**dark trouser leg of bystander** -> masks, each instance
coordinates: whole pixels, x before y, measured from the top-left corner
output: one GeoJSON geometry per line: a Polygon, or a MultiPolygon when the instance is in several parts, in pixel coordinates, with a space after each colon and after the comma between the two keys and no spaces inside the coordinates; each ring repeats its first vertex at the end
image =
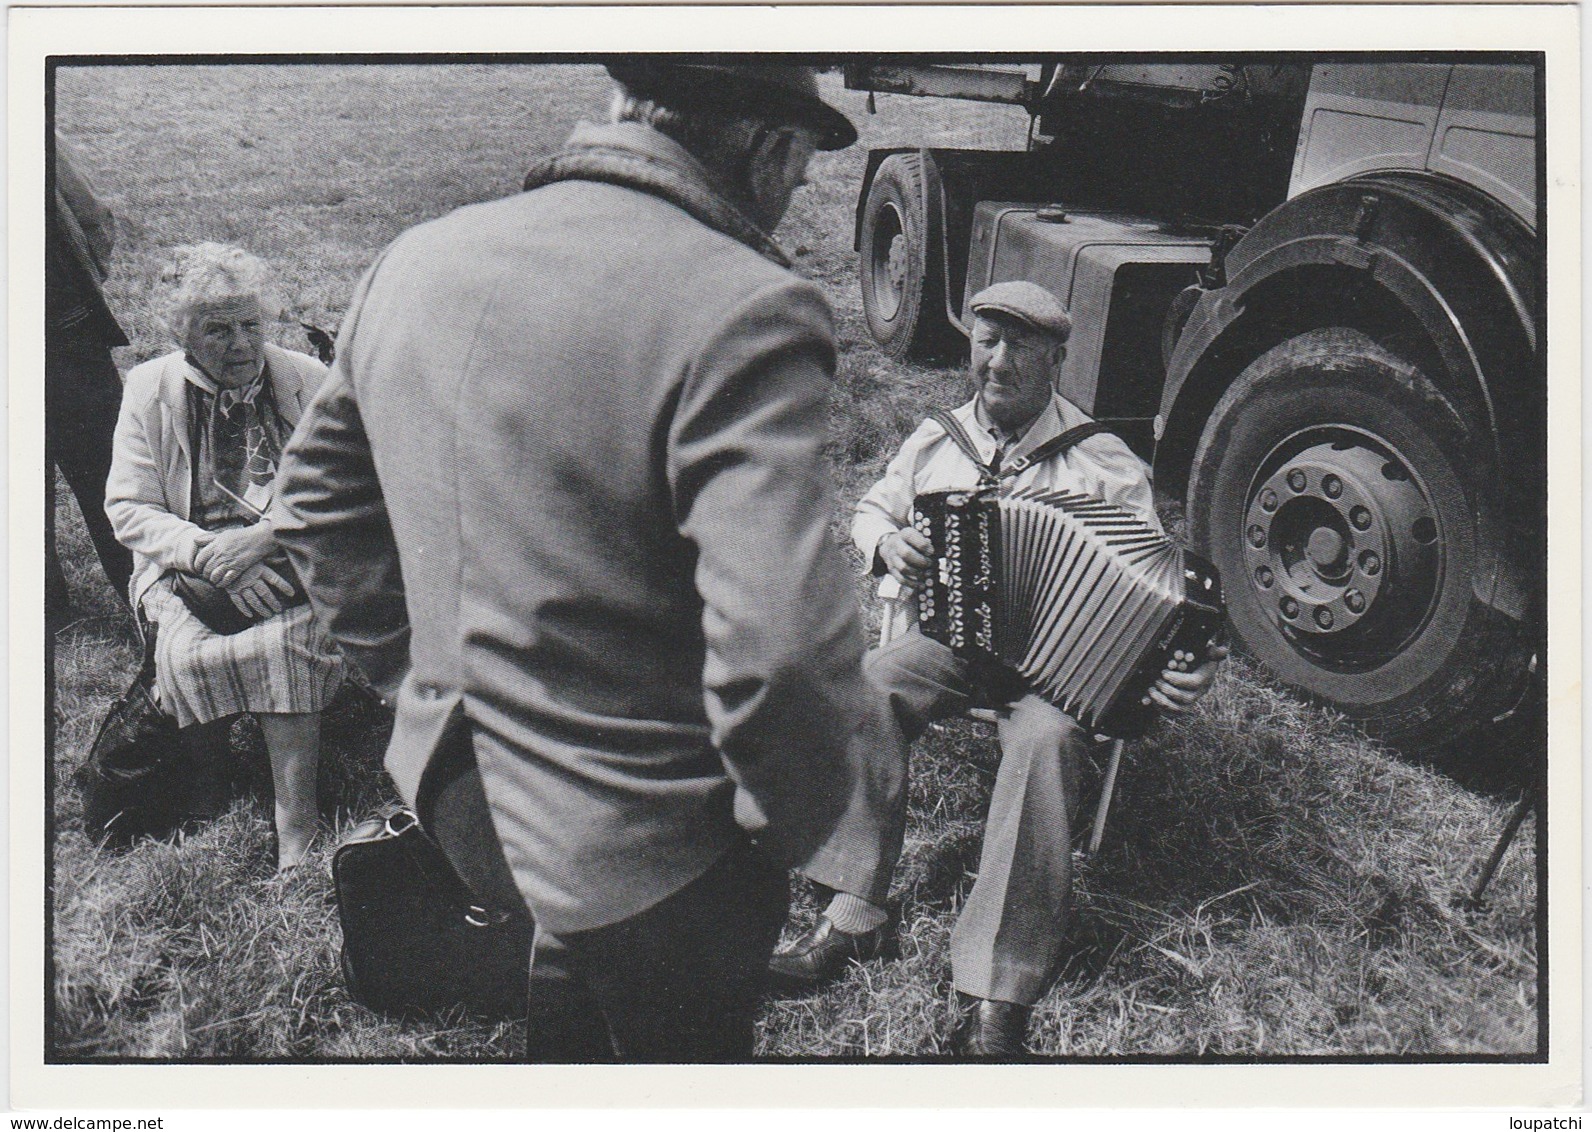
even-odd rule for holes
{"type": "MultiPolygon", "coordinates": [[[[497,837],[466,726],[454,727],[430,767],[417,808],[423,825],[440,844],[464,882],[482,902],[517,919],[526,939],[533,935],[532,921],[497,837]]],[[[589,1063],[613,1061],[613,1050],[606,1025],[591,993],[569,971],[563,944],[544,933],[538,937],[535,956],[527,955],[530,971],[526,1025],[526,1061],[546,1063],[589,1063]]]]}
{"type": "MultiPolygon", "coordinates": [[[[108,351],[77,355],[53,348],[46,353],[46,440],[49,458],[62,473],[77,500],[88,533],[109,582],[122,602],[127,602],[132,565],[131,553],[118,542],[104,509],[106,481],[110,470],[112,442],[120,404],[122,389],[118,371],[108,351]]],[[[54,562],[57,579],[60,566],[54,562]]]]}
{"type": "Polygon", "coordinates": [[[754,1051],[755,1023],[769,959],[790,904],[787,874],[742,840],[698,879],[639,915],[606,927],[563,936],[570,966],[599,1000],[621,1060],[637,1062],[734,1062],[748,1060],[754,1051]]]}
{"type": "Polygon", "coordinates": [[[52,538],[46,543],[45,583],[46,609],[50,630],[54,631],[65,624],[71,614],[71,601],[70,592],[52,538]]]}
{"type": "Polygon", "coordinates": [[[527,1010],[525,1060],[532,1063],[563,1064],[611,1063],[616,1060],[613,1040],[596,997],[571,970],[568,951],[562,941],[545,932],[536,931],[527,1010]]]}

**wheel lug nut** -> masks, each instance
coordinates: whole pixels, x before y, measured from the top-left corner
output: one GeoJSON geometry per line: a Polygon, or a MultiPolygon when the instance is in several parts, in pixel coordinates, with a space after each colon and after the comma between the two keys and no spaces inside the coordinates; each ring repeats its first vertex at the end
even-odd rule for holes
{"type": "Polygon", "coordinates": [[[1366,530],[1371,526],[1372,520],[1371,514],[1365,506],[1355,506],[1350,513],[1350,521],[1355,528],[1362,531],[1366,530]]]}
{"type": "Polygon", "coordinates": [[[1279,502],[1277,494],[1274,490],[1267,488],[1262,493],[1260,497],[1260,502],[1263,509],[1267,512],[1272,512],[1276,510],[1279,502]]]}
{"type": "Polygon", "coordinates": [[[1261,548],[1266,545],[1267,537],[1266,531],[1257,524],[1249,526],[1247,534],[1249,541],[1254,548],[1261,548]]]}
{"type": "Polygon", "coordinates": [[[1323,478],[1322,485],[1323,490],[1328,498],[1337,499],[1343,494],[1343,484],[1341,478],[1334,474],[1329,473],[1323,478]]]}
{"type": "Polygon", "coordinates": [[[1321,629],[1329,629],[1333,626],[1334,618],[1331,609],[1325,606],[1321,606],[1316,609],[1314,615],[1314,619],[1321,629]]]}
{"type": "Polygon", "coordinates": [[[1362,571],[1367,575],[1374,576],[1380,572],[1381,564],[1379,556],[1373,551],[1367,550],[1362,553],[1359,558],[1359,564],[1362,571]]]}
{"type": "Polygon", "coordinates": [[[1290,619],[1297,617],[1299,610],[1299,606],[1296,600],[1291,597],[1284,597],[1280,604],[1280,609],[1284,617],[1290,619]]]}
{"type": "Polygon", "coordinates": [[[1364,595],[1357,589],[1349,589],[1344,596],[1345,604],[1350,611],[1357,614],[1364,611],[1366,603],[1364,595]]]}
{"type": "Polygon", "coordinates": [[[1296,492],[1301,492],[1305,490],[1307,483],[1306,475],[1302,470],[1294,469],[1289,472],[1287,476],[1287,482],[1289,487],[1296,492]]]}
{"type": "Polygon", "coordinates": [[[1270,588],[1273,584],[1275,580],[1273,571],[1268,566],[1261,566],[1256,570],[1255,575],[1256,580],[1259,585],[1264,588],[1270,588]]]}

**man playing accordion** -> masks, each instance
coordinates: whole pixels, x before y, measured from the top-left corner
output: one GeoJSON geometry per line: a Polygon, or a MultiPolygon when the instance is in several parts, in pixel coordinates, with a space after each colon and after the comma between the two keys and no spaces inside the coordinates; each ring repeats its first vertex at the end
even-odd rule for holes
{"type": "MultiPolygon", "coordinates": [[[[1021,1057],[1030,1009],[1046,990],[1062,946],[1071,884],[1070,823],[1076,799],[1079,761],[1092,739],[1075,721],[1045,699],[964,659],[917,629],[915,594],[934,562],[935,548],[910,522],[914,499],[926,492],[973,488],[995,476],[1013,488],[1083,492],[1124,508],[1158,531],[1147,470],[1121,440],[1105,432],[1076,432],[1059,452],[1054,439],[1089,423],[1089,417],[1053,391],[1071,323],[1052,293],[1026,281],[993,284],[974,297],[970,368],[976,396],[951,414],[966,438],[932,418],[916,429],[857,507],[851,533],[892,609],[885,644],[868,655],[867,670],[891,705],[900,743],[876,754],[904,769],[907,747],[934,721],[960,712],[977,698],[997,705],[1001,759],[992,796],[976,883],[961,913],[951,941],[953,979],[962,1009],[952,1040],[954,1053],[976,1057],[1021,1057]]],[[[877,958],[893,943],[884,902],[904,832],[907,802],[905,789],[873,811],[856,806],[802,872],[836,893],[815,927],[775,955],[770,970],[786,986],[815,986],[840,975],[850,961],[877,958]]],[[[1208,689],[1225,648],[1162,671],[1148,696],[1165,711],[1184,712],[1208,689]]]]}

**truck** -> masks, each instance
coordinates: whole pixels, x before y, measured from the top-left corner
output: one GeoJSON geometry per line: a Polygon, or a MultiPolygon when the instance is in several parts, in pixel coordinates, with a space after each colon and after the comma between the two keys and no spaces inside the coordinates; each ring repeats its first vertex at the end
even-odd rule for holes
{"type": "Polygon", "coordinates": [[[1542,74],[1537,57],[1211,59],[1155,56],[1142,60],[1065,58],[999,66],[877,57],[844,65],[846,87],[878,94],[966,99],[1022,106],[1030,116],[1026,149],[894,148],[869,152],[854,228],[864,312],[871,336],[890,356],[940,358],[965,346],[969,298],[992,282],[1025,278],[1051,289],[1071,312],[1074,327],[1057,380],[1060,393],[1119,432],[1151,465],[1158,492],[1183,500],[1186,540],[1220,570],[1233,642],[1282,681],[1405,750],[1458,751],[1478,727],[1507,716],[1521,703],[1543,656],[1547,539],[1542,74]]]}

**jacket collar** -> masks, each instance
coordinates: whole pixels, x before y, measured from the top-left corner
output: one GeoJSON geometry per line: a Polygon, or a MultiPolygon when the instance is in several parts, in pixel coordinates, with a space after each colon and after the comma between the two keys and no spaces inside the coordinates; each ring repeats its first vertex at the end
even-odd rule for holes
{"type": "Polygon", "coordinates": [[[602,126],[579,123],[565,148],[531,168],[523,184],[526,191],[564,180],[586,180],[618,185],[655,195],[682,209],[701,223],[748,246],[782,267],[792,267],[788,255],[727,197],[720,183],[676,141],[638,122],[602,126]]]}
{"type": "MultiPolygon", "coordinates": [[[[1019,442],[1005,457],[1008,463],[1021,459],[1052,438],[1073,427],[1087,422],[1090,418],[1057,393],[1053,393],[1050,402],[1030,424],[1019,442]]],[[[979,420],[976,397],[954,410],[954,414],[969,432],[985,463],[994,455],[997,445],[988,428],[979,420]]]]}
{"type": "MultiPolygon", "coordinates": [[[[161,376],[160,399],[172,423],[176,442],[185,459],[192,459],[188,441],[188,404],[186,385],[190,383],[209,392],[215,392],[214,384],[178,350],[166,356],[161,376]]],[[[296,426],[304,408],[304,378],[293,361],[293,353],[267,342],[265,376],[271,383],[277,409],[290,429],[296,426]]]]}

